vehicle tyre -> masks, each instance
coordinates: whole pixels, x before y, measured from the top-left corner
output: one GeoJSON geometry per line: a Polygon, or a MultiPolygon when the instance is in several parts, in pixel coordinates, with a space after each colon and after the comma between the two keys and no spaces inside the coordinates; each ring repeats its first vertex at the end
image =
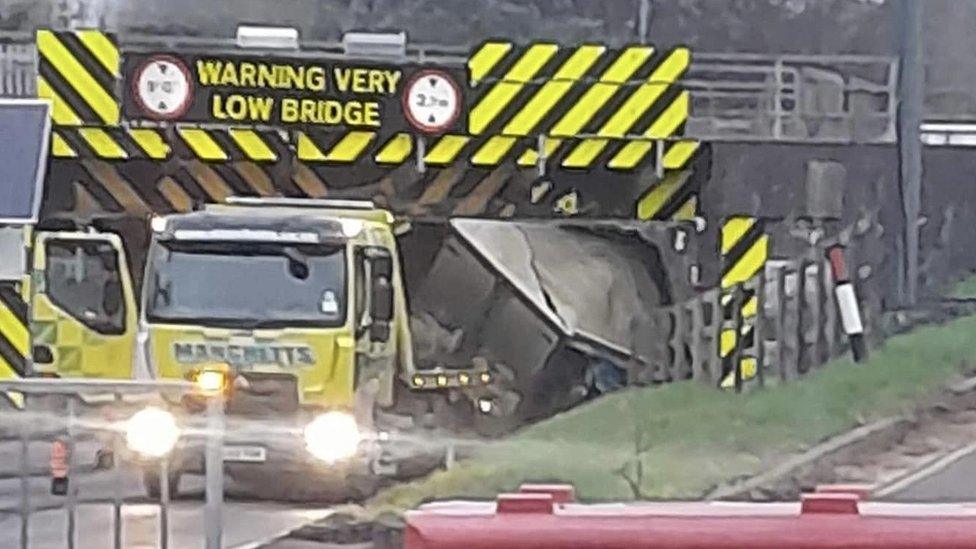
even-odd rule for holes
{"type": "Polygon", "coordinates": [[[115,454],[113,450],[109,448],[104,448],[97,450],[96,455],[95,470],[111,470],[115,465],[115,454]]]}
{"type": "MultiPolygon", "coordinates": [[[[161,481],[159,471],[154,467],[143,471],[143,483],[148,496],[153,499],[159,500],[161,497],[161,481]]],[[[178,471],[170,471],[168,480],[169,482],[169,494],[170,500],[178,499],[179,494],[179,483],[182,473],[178,471]]]]}

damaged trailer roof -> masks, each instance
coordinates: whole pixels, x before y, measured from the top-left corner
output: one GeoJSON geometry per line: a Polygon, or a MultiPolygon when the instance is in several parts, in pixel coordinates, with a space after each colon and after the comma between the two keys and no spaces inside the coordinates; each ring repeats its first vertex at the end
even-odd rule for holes
{"type": "Polygon", "coordinates": [[[530,302],[537,311],[546,317],[567,336],[580,337],[627,354],[641,356],[655,331],[651,310],[668,302],[669,288],[657,248],[632,232],[621,230],[614,231],[612,226],[586,226],[547,221],[521,222],[468,219],[453,219],[450,224],[468,247],[530,302]]]}

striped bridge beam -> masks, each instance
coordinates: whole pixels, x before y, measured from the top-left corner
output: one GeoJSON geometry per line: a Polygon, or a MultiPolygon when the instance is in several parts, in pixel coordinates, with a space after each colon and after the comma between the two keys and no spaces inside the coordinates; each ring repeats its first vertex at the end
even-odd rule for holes
{"type": "Polygon", "coordinates": [[[698,171],[705,166],[700,142],[689,140],[679,140],[666,143],[662,159],[665,168],[664,177],[657,178],[649,174],[645,176],[654,182],[637,198],[635,217],[640,220],[665,220],[686,221],[694,219],[699,213],[699,196],[705,173],[698,171]]]}
{"type": "Polygon", "coordinates": [[[513,211],[514,205],[504,195],[513,177],[514,166],[500,157],[488,164],[470,156],[470,136],[450,134],[430,139],[424,150],[423,162],[426,168],[422,173],[417,168],[417,138],[405,133],[388,133],[364,130],[305,130],[295,132],[293,139],[300,174],[308,178],[316,176],[323,186],[323,194],[341,197],[394,201],[405,211],[413,215],[469,215],[513,211]]]}
{"type": "Polygon", "coordinates": [[[414,154],[415,138],[406,132],[391,132],[361,129],[334,129],[311,129],[292,132],[291,139],[296,161],[293,180],[303,194],[311,197],[340,196],[352,192],[368,193],[378,186],[386,187],[388,195],[394,194],[387,184],[381,185],[377,182],[398,172],[416,172],[414,154]]]}
{"type": "Polygon", "coordinates": [[[719,353],[723,361],[723,377],[720,387],[727,388],[734,387],[735,369],[732,358],[738,348],[740,356],[741,380],[746,381],[757,375],[758,358],[752,350],[755,346],[755,327],[761,302],[754,289],[745,287],[746,283],[754,281],[763,274],[769,251],[769,237],[765,234],[762,220],[754,217],[744,216],[733,216],[725,219],[721,229],[720,255],[722,264],[721,297],[723,321],[734,321],[736,315],[741,315],[742,323],[741,333],[736,333],[736,328],[727,326],[723,328],[719,343],[719,353]],[[733,310],[735,302],[732,291],[739,286],[744,290],[740,311],[733,310]]]}
{"type": "Polygon", "coordinates": [[[174,154],[181,161],[175,164],[175,171],[168,173],[167,187],[173,195],[179,194],[181,202],[202,203],[223,202],[228,196],[313,196],[296,185],[291,177],[293,154],[284,135],[278,131],[247,128],[211,129],[181,126],[173,132],[174,154]]]}
{"type": "Polygon", "coordinates": [[[38,54],[37,92],[39,97],[49,99],[52,103],[52,118],[55,126],[79,126],[83,125],[114,126],[119,125],[120,111],[119,82],[120,76],[120,54],[114,35],[96,30],[81,30],[65,31],[37,30],[36,43],[38,54]]]}
{"type": "Polygon", "coordinates": [[[290,181],[292,156],[287,143],[278,132],[239,128],[217,130],[183,127],[165,130],[148,128],[98,127],[57,127],[53,132],[52,156],[63,163],[49,173],[49,186],[55,194],[74,193],[75,211],[92,210],[141,216],[189,211],[200,203],[219,202],[232,195],[253,196],[308,196],[290,181]]]}
{"type": "Polygon", "coordinates": [[[143,159],[161,161],[169,159],[172,154],[172,146],[162,130],[147,128],[131,128],[87,126],[85,127],[55,127],[52,133],[51,154],[54,158],[65,159],[98,159],[108,161],[119,161],[143,159]]]}
{"type": "MultiPolygon", "coordinates": [[[[688,109],[688,94],[676,83],[686,70],[691,56],[685,47],[662,51],[644,45],[615,50],[591,43],[568,49],[544,42],[522,48],[503,42],[487,42],[470,56],[469,132],[429,138],[423,160],[433,174],[463,162],[487,176],[508,161],[521,168],[535,167],[539,161],[539,135],[547,166],[580,172],[595,169],[624,172],[662,163],[664,171],[679,171],[697,156],[698,143],[680,139],[688,109]],[[658,150],[653,143],[665,143],[658,150]]],[[[190,203],[216,201],[230,194],[265,194],[272,191],[289,196],[324,196],[348,185],[351,165],[368,181],[385,182],[403,166],[416,160],[416,141],[408,134],[348,128],[329,132],[310,130],[291,133],[287,150],[280,152],[266,144],[265,134],[251,129],[216,130],[184,127],[163,133],[151,129],[75,128],[58,127],[51,146],[55,158],[94,158],[111,163],[142,159],[189,159],[187,167],[154,182],[177,212],[190,203]],[[268,177],[268,166],[285,164],[291,164],[285,177],[268,177]]],[[[666,182],[654,180],[635,205],[638,215],[648,219],[690,219],[698,212],[698,194],[673,185],[674,177],[666,182]]],[[[545,187],[527,185],[520,201],[543,204],[566,214],[576,211],[586,202],[576,189],[552,194],[545,187]]],[[[474,170],[455,188],[464,189],[476,184],[474,170]]],[[[480,188],[507,191],[511,185],[486,184],[480,188]]],[[[120,192],[110,193],[116,205],[128,210],[121,199],[120,192]]]]}
{"type": "MultiPolygon", "coordinates": [[[[467,62],[471,79],[468,138],[462,144],[475,165],[493,165],[512,156],[520,168],[534,168],[541,162],[552,169],[629,171],[661,162],[665,170],[678,170],[695,155],[697,143],[680,139],[688,113],[689,95],[677,83],[687,70],[690,59],[689,49],[682,47],[661,51],[647,45],[631,46],[615,52],[601,45],[585,44],[575,48],[562,48],[550,43],[538,43],[520,49],[507,42],[488,42],[477,49],[467,62]],[[667,150],[659,158],[653,143],[664,140],[667,150]]],[[[551,202],[557,210],[576,210],[581,197],[577,188],[552,196],[542,184],[531,189],[531,203],[551,202]]],[[[697,199],[687,195],[664,219],[693,217],[697,209],[697,199]]],[[[448,144],[456,144],[460,139],[448,137],[448,144]]]]}
{"type": "MultiPolygon", "coordinates": [[[[487,174],[508,163],[503,156],[492,157],[490,162],[478,157],[474,137],[450,134],[431,139],[424,156],[427,173],[421,176],[416,170],[414,137],[404,133],[384,137],[376,132],[359,130],[345,131],[305,130],[294,133],[293,141],[299,166],[296,177],[314,180],[302,186],[314,185],[322,191],[311,196],[324,196],[328,191],[327,181],[335,184],[332,192],[360,183],[378,180],[393,171],[413,178],[421,188],[437,183],[432,194],[446,198],[456,189],[470,187],[455,179],[449,189],[451,193],[444,192],[447,179],[436,175],[445,169],[453,173],[462,165],[468,169],[468,182],[473,185],[472,170],[483,169],[480,173],[487,174]],[[349,170],[350,165],[355,167],[355,172],[349,170]]],[[[668,143],[663,159],[668,170],[664,179],[659,181],[651,175],[655,183],[636,200],[637,217],[646,220],[692,220],[698,215],[698,195],[701,179],[692,177],[691,166],[700,156],[698,143],[693,140],[668,143]]],[[[578,212],[581,199],[579,190],[571,189],[552,194],[555,187],[550,183],[526,184],[531,204],[549,203],[552,210],[569,216],[578,212]]],[[[567,138],[558,141],[571,146],[582,143],[585,139],[567,138]]],[[[519,138],[518,142],[528,146],[537,141],[533,138],[519,138]]],[[[432,203],[424,199],[426,206],[432,203]]]]}

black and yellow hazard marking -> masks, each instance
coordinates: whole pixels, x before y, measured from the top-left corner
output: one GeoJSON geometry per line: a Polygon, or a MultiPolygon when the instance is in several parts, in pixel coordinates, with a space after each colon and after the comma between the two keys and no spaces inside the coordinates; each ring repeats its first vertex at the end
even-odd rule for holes
{"type": "Polygon", "coordinates": [[[297,151],[297,156],[300,161],[344,163],[345,164],[352,163],[358,160],[376,138],[376,133],[371,131],[352,130],[344,133],[340,136],[330,135],[329,138],[336,137],[325,150],[305,132],[298,132],[297,151]]]}
{"type": "Polygon", "coordinates": [[[395,135],[380,146],[374,156],[375,162],[379,164],[388,164],[395,165],[400,164],[408,160],[413,150],[413,137],[403,132],[395,135]]]}
{"type": "Polygon", "coordinates": [[[489,90],[470,108],[468,129],[471,134],[476,135],[482,134],[516,97],[523,88],[538,75],[544,66],[555,56],[559,49],[557,44],[534,44],[526,49],[510,67],[505,71],[500,80],[492,84],[489,90]]]}
{"type": "Polygon", "coordinates": [[[52,101],[52,117],[55,124],[67,126],[88,125],[101,125],[114,126],[119,123],[120,104],[118,92],[118,81],[120,74],[120,54],[113,36],[96,30],[82,30],[58,32],[49,30],[38,30],[36,37],[38,56],[38,96],[52,101]]]}
{"type": "Polygon", "coordinates": [[[287,145],[276,132],[242,128],[220,129],[205,129],[181,127],[170,133],[151,128],[87,127],[58,127],[53,130],[51,153],[55,158],[95,158],[103,160],[167,160],[177,151],[181,158],[197,159],[209,162],[223,162],[244,160],[262,163],[271,163],[279,161],[287,145]]]}
{"type": "MultiPolygon", "coordinates": [[[[637,87],[597,131],[598,138],[585,140],[574,148],[563,160],[563,165],[567,167],[588,166],[610,143],[609,138],[622,138],[631,133],[635,125],[660,99],[666,103],[660,107],[659,113],[642,133],[642,137],[662,140],[670,138],[686,120],[688,115],[688,92],[682,91],[674,97],[666,97],[666,93],[687,68],[689,59],[688,50],[681,48],[675,50],[649,75],[644,83],[637,87]]],[[[634,167],[646,155],[653,141],[629,141],[610,159],[609,166],[616,168],[634,167]]]]}
{"type": "Polygon", "coordinates": [[[688,116],[689,96],[677,83],[689,65],[690,53],[685,47],[660,52],[651,46],[642,45],[611,51],[601,45],[585,44],[575,48],[560,48],[554,44],[538,43],[521,49],[505,42],[488,42],[475,50],[468,62],[473,90],[467,132],[473,137],[468,151],[475,165],[493,166],[512,154],[520,167],[534,166],[539,160],[535,142],[519,143],[519,138],[544,135],[548,138],[544,146],[547,158],[558,158],[558,165],[564,168],[585,169],[604,164],[613,169],[633,169],[643,162],[653,148],[653,140],[669,140],[680,133],[688,116]]]}
{"type": "Polygon", "coordinates": [[[170,157],[172,150],[170,143],[165,139],[161,131],[156,129],[133,129],[117,127],[89,127],[56,127],[52,133],[51,155],[56,158],[95,158],[105,160],[123,160],[138,159],[165,160],[170,157]]]}
{"type": "Polygon", "coordinates": [[[31,341],[28,320],[28,306],[23,296],[18,290],[15,283],[9,282],[0,282],[0,379],[5,379],[25,376],[28,372],[29,357],[31,350],[31,341]]]}
{"type": "Polygon", "coordinates": [[[177,127],[175,131],[176,138],[172,146],[180,158],[199,160],[206,162],[250,161],[260,163],[273,163],[279,161],[286,146],[285,142],[276,131],[262,131],[246,128],[212,129],[177,127]]]}
{"type": "MultiPolygon", "coordinates": [[[[534,183],[539,171],[526,168],[509,153],[505,162],[469,155],[477,138],[451,134],[425,139],[424,149],[418,149],[417,137],[399,133],[384,138],[370,131],[331,132],[308,130],[286,134],[266,130],[174,127],[169,128],[55,127],[52,136],[52,158],[69,161],[58,166],[59,170],[78,177],[61,187],[71,187],[79,207],[88,206],[110,212],[128,212],[142,216],[150,212],[186,211],[200,204],[222,200],[229,196],[333,196],[333,187],[358,198],[373,196],[375,185],[382,185],[384,195],[398,203],[411,202],[424,195],[429,186],[452,178],[439,173],[460,168],[465,181],[450,185],[447,203],[457,197],[458,188],[470,193],[488,172],[509,165],[531,180],[518,191],[512,190],[504,197],[505,204],[520,204],[534,209],[534,215],[572,215],[572,210],[607,211],[616,216],[631,214],[642,220],[690,220],[697,217],[701,187],[707,177],[699,177],[699,143],[682,140],[671,142],[663,149],[663,158],[671,167],[660,180],[648,169],[612,193],[587,185],[574,184],[578,192],[574,209],[555,204],[571,189],[561,184],[534,183]],[[417,151],[422,150],[426,170],[417,170],[417,151]],[[426,181],[416,187],[406,181],[426,181]],[[354,187],[364,187],[360,195],[355,195],[354,187]],[[642,193],[638,188],[649,185],[642,193]]],[[[580,139],[543,140],[543,155],[549,155],[552,143],[581,143],[580,139]]],[[[492,199],[483,209],[490,211],[503,202],[492,199]]],[[[429,199],[421,199],[425,207],[434,205],[429,199]]],[[[486,183],[480,189],[491,190],[495,185],[486,183]]],[[[525,160],[534,166],[539,158],[525,160]]]]}
{"type": "Polygon", "coordinates": [[[725,220],[722,227],[721,238],[721,255],[723,263],[721,285],[722,289],[728,289],[735,285],[749,281],[763,270],[768,256],[768,236],[764,234],[762,221],[757,218],[745,216],[735,216],[725,220]]]}
{"type": "Polygon", "coordinates": [[[737,333],[734,327],[725,327],[721,334],[719,350],[725,366],[725,375],[721,383],[722,387],[733,387],[735,382],[735,369],[731,358],[739,349],[741,380],[749,380],[757,374],[757,358],[752,350],[757,345],[754,340],[755,330],[761,300],[755,291],[756,284],[747,287],[747,283],[754,283],[763,273],[768,256],[769,238],[764,232],[762,220],[747,216],[733,216],[724,221],[721,232],[720,252],[722,260],[721,299],[723,319],[734,324],[735,316],[741,316],[741,333],[737,333]],[[733,293],[739,287],[741,294],[739,311],[733,310],[736,302],[733,293]]]}
{"type": "Polygon", "coordinates": [[[445,166],[449,165],[458,159],[463,149],[471,139],[467,136],[453,135],[444,135],[434,142],[426,154],[424,158],[425,163],[434,166],[445,166]]]}
{"type": "Polygon", "coordinates": [[[675,221],[693,221],[698,215],[698,196],[692,195],[684,202],[672,216],[671,219],[675,221]]]}

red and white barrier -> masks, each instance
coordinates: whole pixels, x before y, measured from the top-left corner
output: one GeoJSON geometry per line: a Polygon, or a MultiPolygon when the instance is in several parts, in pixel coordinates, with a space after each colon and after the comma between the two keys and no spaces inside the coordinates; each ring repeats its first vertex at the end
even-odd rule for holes
{"type": "Polygon", "coordinates": [[[851,346],[855,362],[861,362],[867,359],[868,351],[863,335],[864,330],[854,287],[850,280],[844,255],[844,247],[836,246],[828,249],[828,258],[830,263],[831,271],[835,284],[835,296],[840,314],[842,326],[851,346]]]}
{"type": "Polygon", "coordinates": [[[962,549],[976,546],[976,506],[881,503],[864,501],[869,488],[861,486],[831,486],[803,496],[802,502],[786,503],[692,502],[652,502],[592,504],[574,503],[572,486],[523,486],[518,494],[502,494],[494,501],[451,501],[426,504],[407,513],[404,546],[408,549],[590,548],[749,549],[811,549],[853,547],[864,549],[962,549]]]}

